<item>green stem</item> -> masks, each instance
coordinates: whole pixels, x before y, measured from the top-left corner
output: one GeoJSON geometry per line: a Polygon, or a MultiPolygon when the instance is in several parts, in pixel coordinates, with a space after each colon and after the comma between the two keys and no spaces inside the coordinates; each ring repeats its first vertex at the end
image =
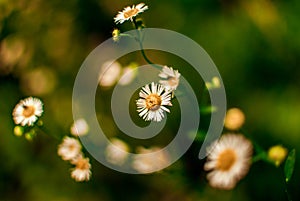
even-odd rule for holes
{"type": "Polygon", "coordinates": [[[287,184],[285,182],[285,191],[288,201],[292,201],[292,199],[289,193],[287,188],[287,184]]]}
{"type": "Polygon", "coordinates": [[[148,58],[145,52],[143,47],[141,33],[136,21],[136,17],[135,19],[134,17],[132,21],[138,37],[138,40],[137,38],[141,51],[141,53],[146,62],[148,63],[159,70],[161,70],[161,66],[154,63],[148,58]]]}
{"type": "Polygon", "coordinates": [[[288,190],[288,185],[285,179],[284,173],[284,169],[283,171],[283,175],[282,179],[283,177],[284,187],[285,193],[288,201],[292,201],[291,195],[290,194],[288,190]]]}
{"type": "Polygon", "coordinates": [[[56,139],[57,140],[61,140],[61,137],[54,135],[47,134],[50,132],[46,132],[44,129],[44,126],[43,128],[40,126],[35,126],[34,129],[39,132],[52,137],[56,139]]]}
{"type": "Polygon", "coordinates": [[[125,34],[121,33],[120,36],[121,37],[127,37],[131,38],[136,39],[135,37],[129,34],[125,34]]]}

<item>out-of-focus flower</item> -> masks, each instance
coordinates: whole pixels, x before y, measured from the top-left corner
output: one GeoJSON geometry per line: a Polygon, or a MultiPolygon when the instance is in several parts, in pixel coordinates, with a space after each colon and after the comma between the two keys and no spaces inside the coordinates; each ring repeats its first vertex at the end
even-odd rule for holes
{"type": "Polygon", "coordinates": [[[143,87],[139,94],[140,98],[136,101],[137,107],[137,111],[139,112],[139,116],[148,121],[152,120],[157,122],[161,121],[164,116],[163,112],[166,111],[166,112],[170,112],[170,110],[164,106],[172,106],[171,101],[171,96],[170,91],[166,90],[162,85],[158,84],[156,84],[152,82],[151,85],[151,89],[148,84],[144,87],[143,87]]]}
{"type": "Polygon", "coordinates": [[[87,123],[84,119],[80,118],[82,119],[77,119],[72,125],[70,129],[70,133],[75,136],[82,136],[87,134],[89,130],[89,127],[87,123]]]}
{"type": "Polygon", "coordinates": [[[37,98],[29,97],[25,99],[20,101],[15,107],[12,114],[13,115],[13,119],[16,125],[17,124],[21,124],[22,126],[29,125],[27,126],[32,126],[38,119],[42,114],[43,112],[43,104],[41,100],[37,98]]]}
{"type": "Polygon", "coordinates": [[[272,146],[268,151],[268,158],[273,161],[274,161],[275,165],[278,166],[284,161],[287,155],[288,151],[286,148],[280,145],[275,145],[277,146],[272,146]]]}
{"type": "Polygon", "coordinates": [[[215,77],[217,76],[213,77],[211,82],[206,82],[205,84],[208,90],[213,89],[220,88],[221,86],[220,80],[219,77],[215,77]]]}
{"type": "Polygon", "coordinates": [[[227,111],[224,123],[225,128],[229,129],[230,130],[237,130],[241,128],[245,121],[245,116],[243,112],[238,108],[232,108],[227,111]]]}
{"type": "Polygon", "coordinates": [[[118,62],[108,61],[101,66],[101,68],[99,78],[99,85],[103,87],[109,87],[115,84],[115,83],[119,77],[121,72],[121,66],[118,62]]]}
{"type": "Polygon", "coordinates": [[[118,83],[121,85],[127,85],[133,81],[137,74],[137,66],[139,66],[135,63],[133,62],[131,63],[123,69],[123,71],[120,79],[118,83]]]}
{"type": "Polygon", "coordinates": [[[14,132],[15,136],[19,136],[18,137],[22,136],[24,132],[24,128],[21,126],[15,126],[14,128],[14,132]]]}
{"type": "Polygon", "coordinates": [[[217,188],[224,189],[228,190],[234,188],[237,182],[245,176],[248,172],[251,162],[251,158],[253,150],[252,143],[242,135],[228,134],[222,136],[220,140],[213,143],[208,149],[208,161],[205,163],[204,168],[207,171],[212,171],[207,174],[207,178],[211,186],[217,188]]]}
{"type": "Polygon", "coordinates": [[[75,169],[74,167],[71,172],[71,177],[77,181],[77,182],[88,181],[90,178],[92,172],[91,171],[91,165],[89,161],[89,158],[84,158],[82,154],[81,154],[74,158],[75,159],[71,160],[71,164],[75,165],[75,169]]]}
{"type": "Polygon", "coordinates": [[[161,149],[160,147],[152,147],[148,149],[141,147],[139,147],[137,151],[137,156],[136,154],[133,158],[132,167],[137,171],[144,174],[158,171],[166,167],[170,164],[170,159],[169,155],[165,149],[161,149]]]}
{"type": "Polygon", "coordinates": [[[51,93],[54,89],[56,84],[56,76],[54,72],[49,68],[44,67],[40,67],[28,72],[23,73],[25,74],[21,76],[21,87],[22,91],[26,94],[39,95],[43,95],[51,93]]]}
{"type": "Polygon", "coordinates": [[[112,33],[112,38],[114,42],[118,42],[120,39],[120,30],[116,28],[115,28],[112,33]]]}
{"type": "Polygon", "coordinates": [[[255,26],[256,26],[265,34],[270,37],[271,36],[281,36],[284,32],[281,31],[286,29],[282,28],[285,26],[284,21],[276,5],[276,3],[270,0],[255,0],[253,1],[242,1],[241,4],[241,8],[245,8],[245,14],[249,16],[250,20],[252,20],[255,26]],[[276,33],[273,31],[276,30],[276,33]]]}
{"type": "Polygon", "coordinates": [[[64,137],[62,142],[58,147],[58,155],[62,157],[63,160],[71,160],[75,158],[81,154],[81,145],[79,141],[77,139],[69,137],[65,136],[67,137],[64,137]]]}
{"type": "Polygon", "coordinates": [[[18,63],[25,51],[25,45],[23,41],[19,39],[13,38],[8,37],[1,42],[0,51],[0,62],[1,60],[0,67],[0,74],[8,74],[12,71],[14,66],[18,63]]]}
{"type": "Polygon", "coordinates": [[[113,138],[109,141],[111,142],[106,148],[105,152],[106,160],[111,163],[117,165],[123,165],[126,160],[128,156],[129,147],[128,146],[125,142],[121,140],[116,138],[113,138]]]}
{"type": "Polygon", "coordinates": [[[133,5],[132,7],[128,6],[127,7],[122,10],[124,11],[119,11],[114,20],[116,24],[126,22],[124,21],[131,19],[129,20],[133,21],[133,17],[137,16],[138,14],[143,12],[148,9],[148,6],[143,3],[139,3],[137,6],[133,5]]]}
{"type": "Polygon", "coordinates": [[[163,80],[160,80],[159,83],[163,85],[168,90],[172,91],[176,90],[179,84],[179,79],[181,74],[177,71],[179,70],[173,70],[173,68],[172,67],[164,66],[162,70],[159,75],[159,77],[163,78],[163,80]]]}

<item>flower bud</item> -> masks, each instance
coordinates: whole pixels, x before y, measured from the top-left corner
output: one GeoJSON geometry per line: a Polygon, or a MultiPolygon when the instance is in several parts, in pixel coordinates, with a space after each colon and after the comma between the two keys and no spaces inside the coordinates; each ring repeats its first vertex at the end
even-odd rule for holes
{"type": "Polygon", "coordinates": [[[32,141],[33,139],[36,135],[36,133],[34,129],[29,130],[31,131],[25,133],[25,137],[28,141],[32,141]]]}
{"type": "Polygon", "coordinates": [[[23,135],[24,130],[22,126],[15,126],[14,129],[14,134],[19,137],[23,135]]]}
{"type": "Polygon", "coordinates": [[[276,166],[278,166],[284,161],[286,157],[288,152],[286,148],[280,145],[275,145],[277,146],[272,146],[268,151],[268,158],[275,163],[276,166]]]}
{"type": "Polygon", "coordinates": [[[115,28],[112,33],[112,38],[114,42],[118,42],[120,38],[120,30],[115,28]]]}

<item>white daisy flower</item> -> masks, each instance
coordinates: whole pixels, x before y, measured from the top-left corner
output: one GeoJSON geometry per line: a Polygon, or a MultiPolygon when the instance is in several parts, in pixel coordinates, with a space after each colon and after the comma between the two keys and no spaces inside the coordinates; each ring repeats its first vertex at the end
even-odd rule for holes
{"type": "Polygon", "coordinates": [[[25,99],[20,101],[15,107],[12,114],[13,115],[13,119],[16,125],[17,124],[21,124],[22,126],[29,125],[27,126],[32,126],[38,119],[42,114],[43,112],[43,104],[41,100],[37,98],[29,97],[25,99]]]}
{"type": "Polygon", "coordinates": [[[207,171],[212,171],[207,174],[207,178],[211,186],[216,188],[228,190],[234,188],[237,182],[245,176],[248,172],[251,162],[251,158],[253,150],[252,143],[242,135],[231,134],[227,134],[222,136],[220,140],[213,143],[208,149],[208,161],[205,163],[204,168],[207,171]]]}
{"type": "Polygon", "coordinates": [[[70,133],[75,136],[82,136],[87,134],[89,130],[89,127],[87,123],[84,119],[80,118],[82,119],[77,119],[72,125],[70,129],[70,133]]]}
{"type": "Polygon", "coordinates": [[[115,138],[113,138],[110,140],[111,142],[106,148],[105,152],[106,160],[111,163],[117,165],[123,165],[126,160],[128,156],[129,148],[127,144],[123,141],[119,139],[115,138]]]}
{"type": "Polygon", "coordinates": [[[159,77],[163,78],[163,80],[160,80],[159,83],[165,86],[167,90],[173,91],[176,90],[179,84],[179,79],[181,74],[177,71],[179,70],[174,70],[172,67],[164,66],[162,70],[159,75],[159,77]]]}
{"type": "Polygon", "coordinates": [[[114,19],[116,24],[120,23],[120,24],[124,22],[125,21],[130,19],[132,22],[133,18],[134,17],[138,15],[138,14],[143,12],[148,9],[148,6],[143,3],[139,3],[137,6],[133,5],[132,7],[128,6],[127,7],[122,10],[124,11],[119,11],[115,18],[114,19]]]}
{"type": "Polygon", "coordinates": [[[84,158],[82,154],[81,154],[70,162],[74,165],[75,165],[75,168],[72,169],[71,176],[74,179],[78,182],[87,181],[90,179],[91,173],[92,173],[90,169],[91,169],[91,165],[89,161],[89,158],[84,158]]]}
{"type": "Polygon", "coordinates": [[[148,149],[147,149],[143,147],[139,147],[137,151],[138,154],[133,157],[132,167],[137,171],[144,174],[158,171],[164,168],[170,164],[170,158],[168,152],[165,150],[163,150],[159,147],[152,147],[148,149]]]}
{"type": "Polygon", "coordinates": [[[58,155],[62,157],[63,160],[71,160],[75,158],[80,154],[81,154],[81,145],[79,141],[77,139],[69,137],[65,136],[67,137],[64,137],[62,142],[58,147],[58,155]]]}
{"type": "Polygon", "coordinates": [[[145,85],[147,86],[143,87],[139,94],[140,98],[136,101],[137,107],[137,111],[139,112],[139,116],[148,121],[152,120],[157,122],[161,121],[164,116],[164,111],[169,112],[170,112],[170,110],[164,106],[172,106],[171,101],[171,96],[170,91],[165,90],[165,89],[162,85],[158,84],[156,84],[152,82],[151,84],[151,88],[149,87],[150,85],[145,85]]]}

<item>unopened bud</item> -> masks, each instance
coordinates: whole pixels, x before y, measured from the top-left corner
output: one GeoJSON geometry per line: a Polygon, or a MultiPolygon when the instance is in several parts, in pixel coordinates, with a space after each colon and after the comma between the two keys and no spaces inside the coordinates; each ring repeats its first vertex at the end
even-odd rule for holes
{"type": "Polygon", "coordinates": [[[19,126],[15,126],[14,129],[14,134],[19,137],[22,136],[24,131],[23,127],[19,126]]]}
{"type": "Polygon", "coordinates": [[[120,38],[120,30],[118,29],[114,29],[112,33],[112,38],[114,42],[118,42],[120,38]]]}
{"type": "Polygon", "coordinates": [[[286,157],[288,152],[286,148],[280,145],[275,145],[277,146],[273,146],[269,149],[268,154],[268,158],[273,161],[274,161],[275,165],[278,166],[284,161],[286,157]]]}
{"type": "Polygon", "coordinates": [[[28,141],[32,141],[36,134],[35,130],[31,129],[33,130],[29,130],[31,131],[25,133],[25,137],[28,141]]]}

